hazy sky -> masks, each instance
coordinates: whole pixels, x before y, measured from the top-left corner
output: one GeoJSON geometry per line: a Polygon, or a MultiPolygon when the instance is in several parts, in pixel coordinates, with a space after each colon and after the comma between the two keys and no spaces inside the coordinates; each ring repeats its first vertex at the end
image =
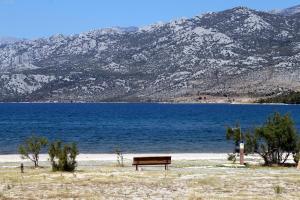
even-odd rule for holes
{"type": "Polygon", "coordinates": [[[90,30],[92,29],[116,26],[141,26],[146,25],[160,21],[168,21],[182,17],[189,17],[198,15],[204,12],[225,10],[226,9],[238,6],[246,6],[254,9],[263,10],[268,10],[285,8],[300,4],[300,0],[0,0],[0,36],[10,36],[24,38],[34,38],[48,36],[59,33],[66,34],[72,34],[90,30]]]}

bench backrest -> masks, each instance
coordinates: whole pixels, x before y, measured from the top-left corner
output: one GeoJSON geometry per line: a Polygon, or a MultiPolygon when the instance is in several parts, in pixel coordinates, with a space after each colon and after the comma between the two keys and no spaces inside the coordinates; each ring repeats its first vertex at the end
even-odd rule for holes
{"type": "Polygon", "coordinates": [[[171,156],[161,156],[157,157],[134,157],[133,160],[133,165],[152,165],[167,164],[171,164],[171,156]]]}

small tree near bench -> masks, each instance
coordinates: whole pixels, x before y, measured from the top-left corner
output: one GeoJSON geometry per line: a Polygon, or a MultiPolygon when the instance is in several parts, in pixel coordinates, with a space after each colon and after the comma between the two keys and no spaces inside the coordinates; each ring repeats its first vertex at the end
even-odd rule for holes
{"type": "Polygon", "coordinates": [[[73,172],[77,166],[76,158],[79,153],[77,146],[75,143],[69,144],[64,144],[60,141],[56,141],[56,142],[51,143],[49,147],[49,155],[52,168],[53,171],[62,171],[73,172]]]}
{"type": "Polygon", "coordinates": [[[40,137],[33,135],[31,137],[27,138],[24,144],[20,145],[18,150],[21,155],[22,159],[27,159],[31,160],[34,164],[35,168],[39,166],[39,155],[42,149],[43,148],[47,146],[48,142],[47,138],[43,137],[40,137]]]}

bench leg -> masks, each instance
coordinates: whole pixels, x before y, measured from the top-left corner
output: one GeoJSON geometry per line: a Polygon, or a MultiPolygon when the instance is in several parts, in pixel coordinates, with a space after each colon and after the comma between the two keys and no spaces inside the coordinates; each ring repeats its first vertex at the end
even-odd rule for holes
{"type": "Polygon", "coordinates": [[[138,165],[136,165],[136,171],[138,171],[138,165]]]}
{"type": "Polygon", "coordinates": [[[165,170],[167,170],[167,165],[165,165],[165,170]]]}

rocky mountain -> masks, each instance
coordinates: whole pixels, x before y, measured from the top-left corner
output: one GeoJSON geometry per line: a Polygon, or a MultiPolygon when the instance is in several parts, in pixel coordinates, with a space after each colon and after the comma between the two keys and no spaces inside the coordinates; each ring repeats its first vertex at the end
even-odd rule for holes
{"type": "Polygon", "coordinates": [[[21,40],[22,39],[11,37],[0,37],[0,45],[9,44],[14,43],[21,40]]]}
{"type": "Polygon", "coordinates": [[[300,87],[300,15],[281,15],[258,11],[242,7],[215,13],[209,13],[187,19],[184,18],[166,23],[160,23],[140,28],[114,28],[95,30],[75,35],[66,36],[60,35],[34,40],[23,40],[8,44],[0,44],[0,101],[57,101],[61,102],[80,101],[96,102],[103,101],[171,101],[175,98],[192,95],[235,96],[260,97],[277,94],[283,91],[291,90],[298,91],[300,87]]]}
{"type": "Polygon", "coordinates": [[[279,14],[287,16],[296,15],[294,14],[299,14],[300,12],[300,5],[296,6],[294,6],[286,9],[280,10],[275,10],[270,13],[276,14],[279,14]]]}

